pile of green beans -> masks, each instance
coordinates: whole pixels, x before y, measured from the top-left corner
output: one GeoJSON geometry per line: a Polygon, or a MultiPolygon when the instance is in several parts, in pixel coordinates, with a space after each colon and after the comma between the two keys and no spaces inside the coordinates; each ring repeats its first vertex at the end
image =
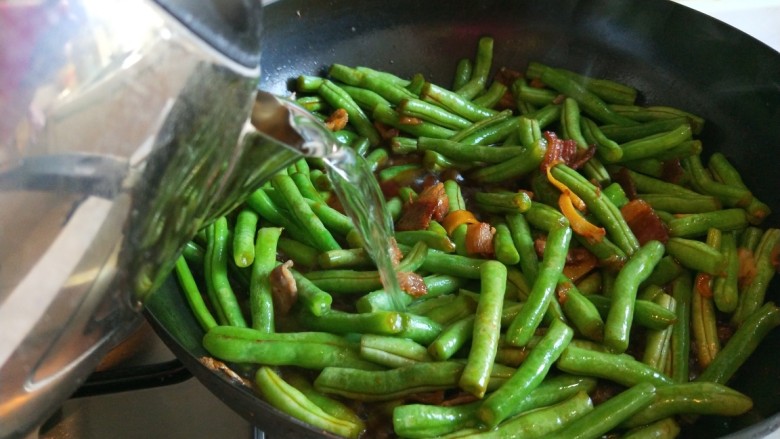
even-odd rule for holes
{"type": "Polygon", "coordinates": [[[525,72],[493,77],[493,39],[480,38],[474,58],[459,60],[452,85],[434,84],[420,74],[408,79],[362,66],[332,65],[326,77],[300,76],[295,98],[324,121],[333,110],[345,109],[350,121],[335,137],[367,160],[385,192],[387,208],[395,221],[414,208],[424,189],[442,182],[446,217],[426,219],[418,229],[399,231],[394,235],[402,255],[397,271],[419,275],[425,294],[404,296],[402,309],[395,309],[349,218],[339,208],[329,179],[318,159],[300,159],[255,192],[240,209],[217,220],[191,241],[175,266],[181,288],[204,332],[205,350],[250,378],[266,402],[316,428],[345,437],[522,437],[599,438],[606,434],[635,438],[671,438],[689,431],[699,415],[742,416],[753,408],[751,397],[727,386],[765,336],[780,324],[780,309],[766,297],[778,263],[780,230],[758,227],[771,211],[748,188],[723,153],[701,156],[704,119],[676,108],[638,106],[637,89],[532,61],[525,72]],[[552,149],[547,130],[573,145],[584,163],[565,161],[543,164],[552,149]],[[625,209],[644,204],[658,225],[655,236],[640,238],[625,209]],[[585,204],[575,219],[557,207],[561,191],[552,178],[585,204]],[[285,263],[297,293],[281,299],[271,278],[285,263]],[[488,250],[474,251],[473,232],[482,223],[490,230],[488,250]],[[601,239],[580,235],[573,221],[586,221],[605,231],[601,239]],[[673,181],[664,177],[671,166],[679,169],[673,181]],[[592,263],[578,273],[585,259],[592,263]]]}

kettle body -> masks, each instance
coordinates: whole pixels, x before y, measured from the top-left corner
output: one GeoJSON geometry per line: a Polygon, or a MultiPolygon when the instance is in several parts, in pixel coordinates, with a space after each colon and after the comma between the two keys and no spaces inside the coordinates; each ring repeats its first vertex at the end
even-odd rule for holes
{"type": "Polygon", "coordinates": [[[99,0],[14,0],[0,3],[0,238],[0,437],[20,437],[36,427],[68,397],[94,368],[105,352],[139,323],[139,304],[167,276],[181,247],[207,222],[241,202],[234,193],[248,190],[298,157],[298,153],[264,137],[248,136],[247,119],[256,103],[259,68],[260,2],[239,0],[122,0],[114,2],[99,0]]]}

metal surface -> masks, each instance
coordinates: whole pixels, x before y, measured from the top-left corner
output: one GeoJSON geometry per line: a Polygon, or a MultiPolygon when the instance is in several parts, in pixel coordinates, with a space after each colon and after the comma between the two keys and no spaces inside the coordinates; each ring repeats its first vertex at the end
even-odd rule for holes
{"type": "MultiPolygon", "coordinates": [[[[55,1],[0,2],[0,76],[0,264],[0,437],[19,437],[34,427],[80,384],[108,349],[139,322],[140,302],[166,278],[182,245],[210,220],[237,205],[243,196],[310,147],[305,139],[287,127],[307,122],[269,95],[255,92],[260,68],[241,64],[216,49],[232,45],[216,34],[209,45],[201,39],[212,20],[183,20],[197,27],[198,35],[151,1],[55,1]],[[268,137],[255,127],[262,122],[268,137]],[[265,104],[279,110],[266,112],[265,104]],[[298,150],[279,144],[282,140],[298,150]]],[[[251,15],[260,3],[243,2],[253,10],[237,17],[255,39],[259,22],[251,15]]],[[[211,2],[217,12],[226,2],[211,2]]],[[[241,59],[258,59],[257,53],[241,59]]]]}
{"type": "MultiPolygon", "coordinates": [[[[435,83],[450,84],[457,59],[472,56],[478,37],[489,34],[496,39],[494,65],[523,69],[528,61],[535,60],[631,84],[641,90],[643,103],[683,107],[708,119],[702,138],[708,151],[723,151],[742,171],[748,185],[776,211],[780,213],[780,173],[776,172],[780,129],[780,55],[767,46],[729,26],[674,3],[661,0],[565,0],[542,2],[504,1],[424,1],[338,0],[320,1],[284,0],[271,3],[264,12],[265,22],[262,88],[279,94],[287,92],[289,81],[300,74],[319,74],[333,62],[374,67],[407,77],[420,72],[435,83]]],[[[201,330],[188,311],[173,282],[169,282],[148,304],[149,319],[164,339],[201,382],[242,416],[259,426],[272,438],[333,437],[280,413],[249,392],[199,364],[198,358],[205,353],[200,345],[201,330]]],[[[769,336],[731,384],[755,398],[755,408],[748,416],[732,420],[704,419],[684,432],[684,437],[707,437],[758,438],[777,433],[780,422],[780,366],[774,357],[780,346],[780,335],[777,330],[769,336]],[[749,423],[757,424],[740,432],[749,423]]],[[[768,298],[778,300],[778,285],[772,285],[768,298]]],[[[778,214],[765,225],[778,227],[778,214]]]]}

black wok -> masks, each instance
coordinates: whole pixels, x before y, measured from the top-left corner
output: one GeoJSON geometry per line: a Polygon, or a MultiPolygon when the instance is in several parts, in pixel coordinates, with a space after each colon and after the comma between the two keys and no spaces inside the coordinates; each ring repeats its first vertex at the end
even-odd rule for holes
{"type": "MultiPolygon", "coordinates": [[[[261,88],[287,95],[289,80],[302,73],[317,74],[333,62],[369,66],[407,76],[420,72],[435,83],[450,84],[457,59],[473,56],[478,37],[489,34],[496,39],[494,65],[524,69],[530,59],[628,83],[640,89],[642,102],[680,107],[706,117],[707,123],[701,137],[707,151],[723,151],[742,171],[748,185],[777,212],[765,225],[780,226],[780,174],[777,167],[780,143],[780,54],[729,26],[680,5],[662,0],[572,0],[539,1],[463,0],[284,0],[271,3],[265,10],[261,88]]],[[[273,438],[330,437],[274,409],[247,390],[202,366],[197,359],[205,353],[200,345],[201,331],[171,278],[147,303],[147,316],[178,357],[211,391],[273,438]]],[[[738,419],[703,418],[683,436],[761,438],[780,429],[780,363],[774,356],[780,349],[780,330],[771,334],[730,384],[754,398],[755,409],[738,419]]],[[[780,288],[774,284],[768,298],[777,302],[780,288]]]]}

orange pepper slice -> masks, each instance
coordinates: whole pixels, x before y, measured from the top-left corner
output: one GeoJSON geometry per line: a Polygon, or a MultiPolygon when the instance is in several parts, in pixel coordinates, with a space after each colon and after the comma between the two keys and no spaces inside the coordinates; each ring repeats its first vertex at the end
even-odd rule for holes
{"type": "Polygon", "coordinates": [[[447,232],[448,235],[452,235],[453,231],[462,224],[475,224],[479,222],[473,214],[473,213],[467,210],[456,210],[447,214],[447,216],[443,219],[441,223],[447,232]]]}
{"type": "Polygon", "coordinates": [[[600,242],[606,234],[606,230],[591,223],[581,216],[573,204],[569,194],[563,192],[559,198],[559,206],[563,214],[569,221],[571,227],[574,232],[584,237],[592,242],[600,242]]]}
{"type": "Polygon", "coordinates": [[[551,169],[554,164],[546,168],[546,174],[549,182],[558,189],[564,194],[568,195],[572,203],[579,211],[583,211],[587,208],[583,200],[569,189],[568,187],[554,177],[551,173],[551,169]]]}

